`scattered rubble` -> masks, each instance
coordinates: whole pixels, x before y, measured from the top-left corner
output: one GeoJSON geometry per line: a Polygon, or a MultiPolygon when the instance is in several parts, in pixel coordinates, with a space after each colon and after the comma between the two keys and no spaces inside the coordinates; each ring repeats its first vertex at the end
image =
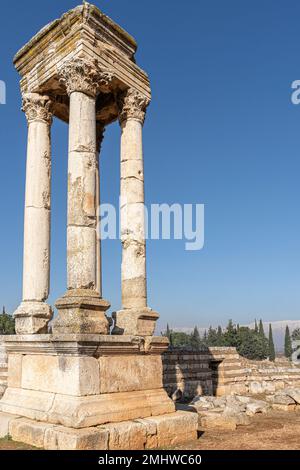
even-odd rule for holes
{"type": "Polygon", "coordinates": [[[294,411],[300,409],[300,388],[287,388],[279,391],[272,395],[265,396],[264,399],[257,399],[251,396],[235,395],[229,395],[220,397],[206,396],[196,396],[190,405],[197,411],[199,418],[199,428],[220,428],[234,430],[238,426],[250,424],[250,418],[256,414],[261,413],[267,413],[273,409],[287,411],[294,411]]]}

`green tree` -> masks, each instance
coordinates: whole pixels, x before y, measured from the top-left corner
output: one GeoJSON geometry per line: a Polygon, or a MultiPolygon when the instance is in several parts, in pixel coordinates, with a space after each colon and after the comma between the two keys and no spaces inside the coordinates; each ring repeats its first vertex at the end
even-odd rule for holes
{"type": "Polygon", "coordinates": [[[224,340],[222,328],[221,326],[218,326],[217,333],[217,347],[218,345],[220,347],[224,345],[224,340]]]}
{"type": "Polygon", "coordinates": [[[271,361],[275,361],[275,348],[273,339],[272,326],[270,323],[269,328],[269,360],[271,361]]]}
{"type": "Polygon", "coordinates": [[[269,348],[268,339],[266,338],[263,324],[262,319],[260,319],[259,326],[258,337],[259,335],[258,348],[258,352],[257,350],[258,356],[262,356],[262,359],[266,359],[268,357],[269,353],[269,348]]]}
{"type": "Polygon", "coordinates": [[[288,325],[286,327],[284,345],[284,349],[285,357],[290,358],[292,354],[292,345],[290,333],[288,325]]]}
{"type": "Polygon", "coordinates": [[[208,335],[206,330],[205,330],[203,335],[202,340],[201,339],[203,345],[206,346],[208,345],[208,335]]]}
{"type": "Polygon", "coordinates": [[[252,360],[262,360],[267,358],[268,352],[268,341],[264,335],[260,334],[255,329],[251,329],[248,327],[240,327],[239,331],[237,332],[236,345],[238,353],[242,356],[252,360]]]}
{"type": "Polygon", "coordinates": [[[230,347],[236,347],[238,344],[237,331],[235,325],[234,325],[232,320],[230,318],[228,325],[224,334],[224,345],[230,347]]]}
{"type": "Polygon", "coordinates": [[[207,345],[212,347],[217,346],[218,346],[218,334],[216,330],[210,326],[208,331],[207,338],[207,345]]]}
{"type": "Polygon", "coordinates": [[[169,324],[167,324],[167,328],[165,332],[161,334],[169,339],[169,343],[171,347],[173,345],[172,342],[172,333],[173,333],[169,326],[169,324]]]}
{"type": "Polygon", "coordinates": [[[169,339],[170,339],[171,333],[172,333],[169,327],[169,324],[167,324],[167,328],[165,334],[165,336],[169,339]]]}
{"type": "Polygon", "coordinates": [[[255,333],[258,333],[259,331],[257,321],[255,318],[255,325],[254,329],[255,333]]]}
{"type": "Polygon", "coordinates": [[[261,338],[265,338],[265,334],[263,324],[262,319],[260,319],[259,326],[259,330],[258,332],[261,337],[261,338]]]}
{"type": "Polygon", "coordinates": [[[171,335],[172,341],[172,346],[175,347],[185,347],[190,346],[191,335],[187,334],[183,332],[175,332],[173,330],[171,335]]]}
{"type": "Polygon", "coordinates": [[[201,345],[201,338],[197,327],[196,325],[192,334],[191,333],[190,345],[194,348],[199,349],[201,345]]]}
{"type": "Polygon", "coordinates": [[[10,315],[6,313],[5,308],[4,306],[3,308],[3,312],[0,316],[0,335],[11,335],[15,334],[15,322],[14,318],[10,315]]]}

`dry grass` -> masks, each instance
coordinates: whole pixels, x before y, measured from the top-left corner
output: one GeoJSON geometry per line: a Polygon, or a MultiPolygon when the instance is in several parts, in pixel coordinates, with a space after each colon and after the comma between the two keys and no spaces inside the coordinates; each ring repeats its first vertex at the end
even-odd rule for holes
{"type": "Polygon", "coordinates": [[[25,444],[13,441],[8,437],[0,439],[0,451],[5,450],[37,450],[37,448],[29,446],[25,444]]]}
{"type": "Polygon", "coordinates": [[[300,450],[300,413],[290,412],[273,411],[265,415],[259,414],[252,417],[250,426],[239,426],[236,431],[220,430],[211,430],[203,431],[198,441],[178,447],[178,449],[207,450],[300,450]]]}

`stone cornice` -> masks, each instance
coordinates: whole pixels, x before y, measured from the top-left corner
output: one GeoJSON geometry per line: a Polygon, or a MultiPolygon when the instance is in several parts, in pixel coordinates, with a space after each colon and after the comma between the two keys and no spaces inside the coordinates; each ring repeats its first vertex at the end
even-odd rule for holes
{"type": "Polygon", "coordinates": [[[143,124],[145,119],[146,111],[147,106],[150,104],[150,100],[134,89],[130,88],[125,92],[121,94],[117,97],[119,112],[119,119],[121,124],[125,122],[129,119],[135,119],[143,124]]]}
{"type": "Polygon", "coordinates": [[[81,92],[95,98],[99,92],[108,93],[114,78],[113,74],[108,70],[102,70],[98,68],[97,64],[81,58],[74,58],[67,61],[58,70],[60,82],[66,87],[67,92],[69,95],[73,92],[81,92]]]}
{"type": "Polygon", "coordinates": [[[41,95],[37,93],[28,93],[23,95],[22,100],[23,100],[22,109],[25,113],[28,123],[36,121],[44,122],[50,125],[52,124],[53,114],[53,102],[49,96],[41,95]]]}
{"type": "Polygon", "coordinates": [[[166,337],[148,337],[146,338],[138,336],[114,335],[78,334],[68,334],[64,335],[54,334],[52,335],[32,335],[4,336],[5,347],[8,353],[51,355],[70,355],[99,357],[103,355],[142,354],[160,355],[167,350],[169,343],[166,337]]]}

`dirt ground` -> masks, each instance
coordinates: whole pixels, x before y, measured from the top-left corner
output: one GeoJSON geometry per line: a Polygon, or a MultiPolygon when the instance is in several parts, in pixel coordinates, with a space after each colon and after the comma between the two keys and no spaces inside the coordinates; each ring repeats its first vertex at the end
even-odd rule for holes
{"type": "Polygon", "coordinates": [[[205,450],[300,450],[300,413],[274,411],[267,414],[258,414],[253,417],[250,425],[238,427],[236,431],[220,430],[211,430],[203,431],[198,441],[178,447],[178,449],[205,450]]]}
{"type": "Polygon", "coordinates": [[[11,439],[3,438],[4,439],[0,439],[0,451],[5,450],[37,450],[36,448],[28,446],[22,443],[12,441],[11,439]]]}
{"type": "MultiPolygon", "coordinates": [[[[300,413],[274,411],[267,414],[258,414],[253,417],[249,426],[239,426],[236,431],[220,430],[209,430],[200,432],[200,436],[198,440],[175,448],[177,449],[188,450],[300,450],[300,413]]],[[[5,439],[0,439],[0,450],[36,450],[24,444],[5,439]]]]}

